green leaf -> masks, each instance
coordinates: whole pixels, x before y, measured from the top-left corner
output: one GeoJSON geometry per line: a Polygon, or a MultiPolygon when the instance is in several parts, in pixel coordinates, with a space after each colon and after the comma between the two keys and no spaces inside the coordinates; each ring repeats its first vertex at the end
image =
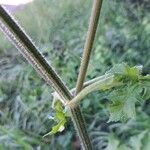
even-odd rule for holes
{"type": "Polygon", "coordinates": [[[122,120],[120,121],[125,121],[130,118],[135,118],[136,114],[135,109],[135,102],[134,97],[132,101],[132,98],[130,98],[130,99],[124,102],[125,103],[121,102],[121,104],[119,101],[115,102],[112,106],[111,105],[109,109],[110,115],[110,117],[108,122],[113,121],[118,121],[122,120]]]}
{"type": "Polygon", "coordinates": [[[123,103],[122,102],[118,100],[119,101],[117,101],[110,105],[108,109],[110,114],[108,122],[115,121],[115,122],[121,120],[125,119],[123,118],[124,116],[122,109],[123,111],[123,103]]]}
{"type": "Polygon", "coordinates": [[[135,107],[136,102],[143,101],[143,94],[142,96],[143,87],[141,87],[141,84],[128,84],[127,86],[123,86],[119,89],[113,90],[108,96],[108,100],[109,98],[112,103],[108,106],[108,108],[110,115],[109,122],[112,121],[125,121],[130,118],[135,118],[136,114],[135,107]]]}
{"type": "Polygon", "coordinates": [[[64,126],[66,122],[65,114],[62,107],[60,103],[60,101],[54,99],[53,102],[53,106],[52,106],[55,111],[55,115],[54,115],[53,119],[56,123],[52,128],[50,132],[44,135],[44,137],[48,136],[49,135],[56,134],[58,132],[62,132],[65,128],[65,126],[64,126]]]}
{"type": "Polygon", "coordinates": [[[108,99],[112,102],[108,107],[108,108],[110,115],[109,122],[112,121],[124,121],[130,118],[135,118],[136,114],[135,107],[136,102],[142,102],[150,98],[150,79],[149,75],[145,76],[142,76],[141,73],[142,68],[141,66],[131,67],[124,63],[121,64],[117,65],[115,65],[109,72],[109,73],[113,73],[115,75],[115,79],[121,82],[123,82],[124,85],[118,89],[113,89],[108,96],[108,99]]]}
{"type": "Polygon", "coordinates": [[[115,75],[116,79],[120,80],[119,81],[121,80],[130,81],[134,82],[138,80],[141,73],[142,67],[140,66],[133,67],[129,67],[127,64],[123,63],[122,64],[118,64],[113,67],[108,73],[111,73],[115,75]]]}
{"type": "Polygon", "coordinates": [[[133,81],[137,81],[139,77],[140,73],[140,69],[139,71],[138,68],[134,67],[130,67],[127,65],[125,65],[124,75],[128,77],[129,79],[133,81]]]}

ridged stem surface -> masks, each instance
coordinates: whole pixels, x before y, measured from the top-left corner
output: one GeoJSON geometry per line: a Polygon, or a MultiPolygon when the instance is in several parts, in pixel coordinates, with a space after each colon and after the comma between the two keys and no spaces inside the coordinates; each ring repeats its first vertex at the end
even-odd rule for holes
{"type": "MultiPolygon", "coordinates": [[[[0,7],[0,28],[10,40],[17,48],[28,61],[33,67],[42,77],[48,84],[52,86],[59,95],[61,98],[61,102],[64,104],[73,98],[67,87],[65,85],[61,79],[51,66],[42,55],[39,51],[37,47],[36,47],[28,36],[19,25],[11,15],[5,9],[1,4],[0,7]]],[[[84,119],[81,112],[80,108],[78,107],[79,108],[71,109],[71,117],[80,140],[83,149],[88,150],[89,150],[89,145],[90,141],[88,139],[88,134],[86,128],[84,119]]]]}

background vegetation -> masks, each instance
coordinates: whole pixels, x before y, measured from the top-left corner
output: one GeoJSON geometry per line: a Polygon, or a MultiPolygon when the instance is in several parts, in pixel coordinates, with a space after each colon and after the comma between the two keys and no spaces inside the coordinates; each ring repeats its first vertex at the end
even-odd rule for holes
{"type": "MultiPolygon", "coordinates": [[[[49,132],[53,122],[49,119],[53,112],[51,109],[52,98],[51,93],[52,91],[28,64],[11,44],[7,40],[4,35],[0,32],[0,150],[46,150],[79,149],[79,142],[75,135],[71,122],[67,123],[66,130],[61,133],[46,139],[41,138],[45,133],[49,132]]],[[[74,88],[77,77],[81,55],[86,34],[91,7],[92,0],[50,0],[36,0],[32,3],[27,5],[22,9],[15,12],[14,15],[27,32],[39,47],[44,55],[57,70],[59,74],[70,88],[74,88]]],[[[148,11],[150,7],[148,0],[127,0],[123,1],[117,0],[104,0],[102,13],[93,50],[92,56],[88,70],[87,80],[103,74],[107,70],[116,63],[126,62],[130,65],[144,65],[144,74],[149,73],[150,67],[150,43],[150,26],[149,22],[150,14],[148,11]]],[[[135,119],[131,119],[124,123],[118,122],[107,123],[109,115],[104,106],[108,104],[104,93],[97,94],[96,92],[86,97],[86,100],[82,102],[83,112],[85,116],[89,132],[96,150],[106,149],[107,150],[150,150],[150,109],[149,100],[142,105],[136,105],[137,116],[135,119]]]]}

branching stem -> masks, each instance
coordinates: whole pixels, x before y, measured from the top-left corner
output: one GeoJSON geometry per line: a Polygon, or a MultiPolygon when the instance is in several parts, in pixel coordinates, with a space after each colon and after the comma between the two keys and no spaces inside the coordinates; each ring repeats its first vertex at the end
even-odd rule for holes
{"type": "MultiPolygon", "coordinates": [[[[93,4],[91,16],[89,23],[89,26],[86,39],[84,47],[82,59],[81,63],[78,77],[76,87],[75,95],[76,95],[82,90],[84,81],[86,74],[87,70],[90,57],[91,51],[93,44],[95,36],[96,30],[98,25],[99,15],[100,17],[100,12],[102,4],[102,1],[104,0],[93,0],[93,4]]],[[[86,138],[86,140],[88,143],[87,148],[86,146],[86,150],[90,150],[94,149],[92,147],[91,141],[89,137],[88,133],[84,133],[88,135],[86,138]]],[[[75,107],[78,109],[79,107],[80,106],[75,107]]],[[[83,124],[85,124],[84,121],[83,124]]]]}
{"type": "Polygon", "coordinates": [[[79,102],[88,94],[94,91],[101,90],[105,90],[110,89],[114,87],[121,86],[122,84],[122,82],[117,82],[119,81],[114,80],[114,75],[109,75],[109,76],[107,75],[106,77],[100,78],[101,79],[93,83],[86,87],[80,92],[70,101],[66,103],[66,108],[70,108],[68,109],[76,107],[79,102]]]}
{"type": "MultiPolygon", "coordinates": [[[[72,96],[68,89],[65,85],[61,79],[50,65],[45,59],[42,55],[37,48],[19,25],[11,15],[6,11],[4,7],[0,5],[0,28],[23,55],[29,62],[33,67],[43,78],[48,84],[52,86],[59,95],[61,98],[61,102],[64,104],[68,101],[72,99],[72,96]]],[[[84,119],[81,112],[80,108],[79,107],[77,108],[71,109],[71,117],[81,142],[83,149],[88,150],[90,150],[91,145],[89,140],[88,135],[86,128],[84,119]]]]}

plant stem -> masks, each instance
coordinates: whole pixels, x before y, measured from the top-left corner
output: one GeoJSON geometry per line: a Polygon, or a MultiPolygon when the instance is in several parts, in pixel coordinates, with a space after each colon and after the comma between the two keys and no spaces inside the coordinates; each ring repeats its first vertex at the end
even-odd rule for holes
{"type": "MultiPolygon", "coordinates": [[[[98,23],[100,12],[102,4],[102,0],[94,0],[93,3],[92,11],[91,16],[89,23],[89,26],[87,35],[84,48],[83,53],[81,64],[76,86],[76,90],[75,95],[77,95],[82,89],[85,77],[87,70],[90,57],[91,51],[93,44],[96,31],[98,23]]],[[[88,143],[87,148],[86,146],[86,150],[91,150],[93,149],[92,146],[89,136],[88,137],[87,135],[86,139],[88,143]]],[[[74,109],[79,109],[79,106],[78,106],[74,109]]],[[[88,133],[84,133],[86,134],[88,135],[88,133]]],[[[85,124],[84,121],[83,124],[85,124]]]]}
{"type": "Polygon", "coordinates": [[[83,85],[87,70],[90,58],[91,52],[93,45],[96,31],[98,24],[98,22],[99,18],[102,5],[103,0],[93,0],[93,4],[91,16],[90,18],[88,30],[85,43],[84,47],[83,54],[80,67],[78,78],[76,86],[76,96],[82,89],[83,85]]]}
{"type": "MultiPolygon", "coordinates": [[[[59,95],[61,98],[61,102],[64,104],[68,101],[72,99],[72,96],[68,89],[62,81],[60,77],[58,76],[54,70],[50,65],[45,59],[34,44],[32,42],[30,39],[23,30],[17,23],[13,17],[0,5],[0,27],[1,29],[6,35],[10,40],[17,48],[29,62],[33,67],[43,78],[49,85],[53,85],[52,86],[59,95]]],[[[88,134],[86,128],[84,119],[81,112],[80,108],[78,107],[79,108],[71,109],[71,117],[73,121],[75,127],[81,142],[83,149],[88,150],[89,150],[90,144],[89,146],[88,134]]]]}
{"type": "MultiPolygon", "coordinates": [[[[101,76],[97,77],[85,82],[83,85],[83,89],[88,86],[94,83],[107,77],[111,75],[107,73],[108,74],[105,74],[101,76]]],[[[58,99],[60,99],[58,94],[56,93],[58,92],[53,92],[52,95],[54,96],[58,99]]],[[[74,88],[70,90],[70,94],[71,92],[73,96],[75,93],[76,88],[74,88]]]]}
{"type": "MultiPolygon", "coordinates": [[[[106,90],[110,89],[114,87],[123,86],[121,85],[126,84],[120,81],[115,80],[114,75],[111,73],[107,73],[109,74],[106,74],[102,76],[95,78],[89,81],[84,83],[84,89],[80,92],[70,101],[66,103],[66,107],[71,108],[72,108],[76,107],[79,102],[88,94],[94,91],[101,90],[106,90]]],[[[146,81],[150,80],[150,76],[149,74],[145,76],[139,76],[139,80],[143,82],[144,80],[146,81]]],[[[74,89],[72,89],[71,92],[74,92],[74,89]]],[[[137,66],[136,68],[138,68],[137,66]]]]}
{"type": "Polygon", "coordinates": [[[68,89],[63,83],[59,76],[58,76],[54,70],[42,55],[37,48],[23,30],[17,23],[13,17],[0,5],[0,27],[1,29],[22,54],[29,62],[34,68],[43,78],[47,83],[53,86],[53,87],[59,94],[62,99],[62,103],[64,104],[68,98],[69,97],[71,96],[69,92],[68,93],[68,89]]]}
{"type": "Polygon", "coordinates": [[[75,108],[80,101],[88,94],[94,91],[101,90],[107,90],[112,88],[115,87],[123,85],[123,83],[118,81],[114,80],[114,75],[110,74],[112,75],[107,76],[102,79],[101,77],[100,80],[93,83],[86,87],[74,97],[71,101],[67,102],[66,107],[67,108],[75,108]]]}
{"type": "MultiPolygon", "coordinates": [[[[94,83],[107,77],[108,76],[110,76],[110,74],[107,74],[97,77],[85,82],[83,85],[83,89],[88,86],[94,83]]],[[[76,88],[74,88],[69,91],[73,94],[71,95],[74,95],[76,88]]]]}

